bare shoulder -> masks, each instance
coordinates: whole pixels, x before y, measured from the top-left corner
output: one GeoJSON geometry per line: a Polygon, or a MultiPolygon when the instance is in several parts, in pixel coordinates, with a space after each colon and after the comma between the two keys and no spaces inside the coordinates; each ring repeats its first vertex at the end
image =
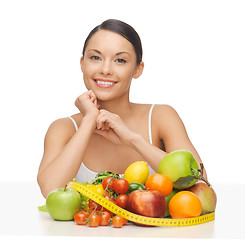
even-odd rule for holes
{"type": "Polygon", "coordinates": [[[177,112],[172,106],[165,104],[159,105],[161,104],[158,104],[154,106],[154,110],[152,110],[156,113],[154,114],[157,119],[162,120],[160,121],[165,120],[169,120],[173,118],[173,119],[175,118],[179,118],[179,116],[177,112]],[[160,116],[160,119],[159,118],[160,116]]]}
{"type": "Polygon", "coordinates": [[[160,136],[165,137],[171,135],[169,134],[173,135],[174,132],[181,132],[185,133],[185,128],[183,123],[179,115],[175,109],[172,106],[168,105],[155,105],[152,116],[152,118],[157,127],[160,136]]]}
{"type": "Polygon", "coordinates": [[[82,121],[83,117],[84,116],[80,113],[76,113],[78,114],[75,114],[71,116],[77,125],[79,127],[82,121]]]}
{"type": "Polygon", "coordinates": [[[61,118],[56,120],[51,123],[49,127],[45,136],[44,143],[44,151],[42,160],[39,171],[42,169],[50,162],[54,159],[70,140],[74,134],[75,134],[76,130],[72,121],[72,120],[67,117],[63,118],[61,118]]]}
{"type": "Polygon", "coordinates": [[[200,157],[197,152],[190,140],[187,133],[186,129],[182,120],[175,109],[172,107],[168,105],[156,105],[154,108],[153,114],[154,124],[156,124],[156,126],[154,125],[156,129],[155,131],[158,136],[158,138],[162,140],[164,144],[165,150],[168,153],[180,149],[185,149],[193,153],[194,156],[196,160],[200,163],[201,161],[200,157]]]}
{"type": "Polygon", "coordinates": [[[139,114],[143,114],[147,113],[148,115],[149,110],[152,105],[153,104],[147,104],[135,103],[131,103],[133,111],[135,111],[135,113],[139,114]]]}
{"type": "MultiPolygon", "coordinates": [[[[152,110],[152,120],[155,122],[170,121],[177,118],[178,120],[179,116],[175,109],[169,105],[165,104],[155,104],[152,110]]],[[[136,109],[137,114],[142,114],[140,113],[146,114],[144,113],[148,114],[150,109],[153,105],[151,104],[133,104],[135,111],[136,109]]]]}
{"type": "Polygon", "coordinates": [[[45,139],[48,139],[53,140],[51,139],[57,140],[61,142],[68,142],[72,136],[73,136],[76,131],[75,127],[71,119],[67,117],[63,117],[65,118],[60,118],[52,122],[48,129],[45,139]]]}

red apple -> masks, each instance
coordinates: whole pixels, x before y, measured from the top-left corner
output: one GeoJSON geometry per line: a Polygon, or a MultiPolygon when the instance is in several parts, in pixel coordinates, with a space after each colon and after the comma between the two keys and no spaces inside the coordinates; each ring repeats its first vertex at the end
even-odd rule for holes
{"type": "Polygon", "coordinates": [[[217,201],[217,197],[215,192],[213,188],[208,186],[206,183],[202,182],[197,182],[195,185],[187,189],[188,190],[192,192],[196,195],[197,195],[201,202],[202,206],[202,213],[200,214],[205,214],[216,211],[215,210],[217,201]]]}
{"type": "MultiPolygon", "coordinates": [[[[131,212],[137,214],[144,216],[151,217],[159,218],[163,218],[167,207],[165,198],[161,192],[153,190],[135,190],[129,194],[126,204],[126,209],[131,212]]],[[[138,225],[143,225],[139,224],[135,223],[138,225]]]]}

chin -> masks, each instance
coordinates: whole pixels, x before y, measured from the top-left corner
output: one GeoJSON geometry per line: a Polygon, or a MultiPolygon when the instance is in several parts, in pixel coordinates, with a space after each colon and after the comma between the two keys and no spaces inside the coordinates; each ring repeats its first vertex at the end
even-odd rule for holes
{"type": "Polygon", "coordinates": [[[110,101],[115,99],[115,95],[107,91],[101,90],[103,91],[99,91],[93,90],[98,100],[104,102],[110,101]]]}

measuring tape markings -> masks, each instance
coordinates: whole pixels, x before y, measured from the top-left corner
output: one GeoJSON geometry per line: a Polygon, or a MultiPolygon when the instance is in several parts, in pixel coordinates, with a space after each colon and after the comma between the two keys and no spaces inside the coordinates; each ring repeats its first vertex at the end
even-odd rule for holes
{"type": "Polygon", "coordinates": [[[199,224],[207,222],[214,220],[215,216],[214,212],[197,217],[192,218],[180,219],[157,218],[154,218],[142,216],[128,211],[116,205],[105,198],[92,191],[92,190],[86,187],[86,186],[76,182],[70,182],[69,184],[68,182],[68,187],[72,188],[88,197],[89,198],[107,209],[115,214],[116,214],[130,221],[143,224],[154,226],[173,226],[177,227],[182,226],[190,226],[199,224]]]}

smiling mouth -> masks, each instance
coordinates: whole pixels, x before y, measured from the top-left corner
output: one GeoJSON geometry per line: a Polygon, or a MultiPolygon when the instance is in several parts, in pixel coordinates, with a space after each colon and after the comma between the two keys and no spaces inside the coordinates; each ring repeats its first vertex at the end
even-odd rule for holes
{"type": "Polygon", "coordinates": [[[94,79],[95,83],[100,87],[105,88],[111,87],[117,83],[117,82],[109,80],[99,79],[94,79]]]}

